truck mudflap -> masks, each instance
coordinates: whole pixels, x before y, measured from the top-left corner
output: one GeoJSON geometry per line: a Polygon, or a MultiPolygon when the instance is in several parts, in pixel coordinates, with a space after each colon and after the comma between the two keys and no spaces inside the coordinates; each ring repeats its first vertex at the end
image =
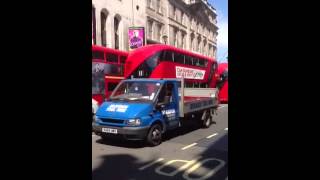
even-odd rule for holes
{"type": "Polygon", "coordinates": [[[118,137],[123,138],[129,140],[143,140],[146,138],[148,131],[150,127],[149,126],[143,127],[118,127],[112,126],[100,125],[94,124],[93,126],[93,130],[96,135],[101,136],[110,137],[110,138],[114,137],[118,137]]]}

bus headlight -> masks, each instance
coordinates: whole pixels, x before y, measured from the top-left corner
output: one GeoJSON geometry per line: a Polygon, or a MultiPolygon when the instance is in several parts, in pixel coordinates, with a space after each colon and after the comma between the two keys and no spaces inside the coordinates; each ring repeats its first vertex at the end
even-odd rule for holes
{"type": "Polygon", "coordinates": [[[127,125],[133,126],[137,126],[141,125],[141,120],[139,119],[131,119],[127,120],[127,125]]]}

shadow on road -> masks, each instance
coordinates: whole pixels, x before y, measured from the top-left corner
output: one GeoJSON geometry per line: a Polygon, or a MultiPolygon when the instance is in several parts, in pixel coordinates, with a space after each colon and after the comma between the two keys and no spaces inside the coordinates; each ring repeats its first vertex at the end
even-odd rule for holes
{"type": "Polygon", "coordinates": [[[100,144],[101,144],[114,146],[128,148],[132,148],[136,149],[145,147],[147,146],[145,142],[143,141],[130,141],[122,139],[115,139],[111,138],[109,139],[105,139],[107,140],[99,139],[95,141],[100,144]]]}
{"type": "Polygon", "coordinates": [[[102,163],[96,168],[92,170],[92,180],[165,180],[169,179],[184,180],[184,177],[188,171],[187,175],[189,179],[195,179],[199,178],[214,180],[225,180],[228,175],[228,133],[225,133],[218,139],[209,145],[207,149],[196,156],[183,160],[189,161],[197,159],[197,163],[196,162],[187,167],[185,170],[179,171],[177,170],[184,164],[169,164],[162,168],[161,167],[161,172],[169,174],[175,171],[178,171],[172,176],[164,175],[156,172],[156,169],[173,159],[166,159],[165,155],[161,156],[165,159],[148,167],[138,170],[148,164],[153,162],[160,157],[154,157],[147,161],[143,161],[136,157],[129,154],[106,155],[102,156],[102,163]],[[201,163],[199,167],[195,168],[198,163],[201,163]],[[193,168],[193,171],[189,170],[193,168]]]}
{"type": "Polygon", "coordinates": [[[101,165],[97,168],[93,170],[92,175],[92,180],[129,180],[135,172],[136,171],[136,167],[138,163],[136,158],[130,155],[122,154],[118,154],[120,155],[108,155],[102,156],[103,161],[101,165]]]}
{"type": "MultiPolygon", "coordinates": [[[[228,132],[225,132],[224,134],[213,143],[211,143],[205,151],[199,154],[199,161],[203,161],[203,163],[207,158],[208,161],[204,163],[200,166],[209,170],[215,169],[215,173],[212,179],[217,180],[223,180],[227,178],[228,176],[228,132]],[[211,159],[212,160],[208,160],[210,157],[211,159]]],[[[194,177],[189,176],[192,178],[197,178],[197,176],[192,176],[194,177]]]]}
{"type": "Polygon", "coordinates": [[[202,128],[201,127],[197,122],[188,121],[188,122],[181,127],[174,130],[168,131],[165,135],[164,133],[163,140],[165,141],[175,138],[179,136],[182,136],[191,132],[195,131],[202,128]]]}

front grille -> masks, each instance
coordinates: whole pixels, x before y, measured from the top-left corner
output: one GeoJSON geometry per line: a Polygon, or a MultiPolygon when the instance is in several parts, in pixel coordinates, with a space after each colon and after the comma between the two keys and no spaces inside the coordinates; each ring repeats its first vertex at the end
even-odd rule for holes
{"type": "Polygon", "coordinates": [[[101,118],[101,121],[107,123],[123,124],[124,122],[124,120],[110,119],[105,118],[101,118]]]}

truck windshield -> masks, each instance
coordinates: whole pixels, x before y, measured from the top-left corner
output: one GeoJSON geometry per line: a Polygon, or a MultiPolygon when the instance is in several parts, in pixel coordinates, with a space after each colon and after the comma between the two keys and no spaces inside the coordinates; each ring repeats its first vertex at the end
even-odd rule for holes
{"type": "Polygon", "coordinates": [[[160,88],[161,83],[151,82],[123,82],[115,89],[110,98],[112,100],[127,100],[134,101],[138,100],[145,101],[153,101],[158,92],[160,88]]]}

